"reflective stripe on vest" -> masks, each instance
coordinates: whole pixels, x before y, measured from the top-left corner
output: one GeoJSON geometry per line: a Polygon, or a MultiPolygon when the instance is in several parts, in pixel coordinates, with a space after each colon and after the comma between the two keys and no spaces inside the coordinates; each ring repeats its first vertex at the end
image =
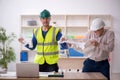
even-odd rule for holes
{"type": "MultiPolygon", "coordinates": [[[[59,51],[55,52],[51,52],[45,53],[44,55],[54,55],[59,53],[59,51]]],[[[44,54],[42,53],[43,52],[37,52],[38,55],[42,55],[44,54]]]]}
{"type": "Polygon", "coordinates": [[[52,42],[50,43],[40,43],[36,44],[39,45],[43,46],[44,44],[44,46],[53,45],[58,45],[58,43],[56,42],[52,42]]]}

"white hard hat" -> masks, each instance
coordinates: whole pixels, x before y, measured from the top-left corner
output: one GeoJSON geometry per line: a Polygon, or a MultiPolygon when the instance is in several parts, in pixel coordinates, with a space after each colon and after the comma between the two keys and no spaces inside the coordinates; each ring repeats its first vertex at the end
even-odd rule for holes
{"type": "Polygon", "coordinates": [[[97,18],[93,20],[91,25],[90,28],[91,31],[95,31],[100,29],[104,27],[105,25],[104,21],[100,18],[97,18]]]}

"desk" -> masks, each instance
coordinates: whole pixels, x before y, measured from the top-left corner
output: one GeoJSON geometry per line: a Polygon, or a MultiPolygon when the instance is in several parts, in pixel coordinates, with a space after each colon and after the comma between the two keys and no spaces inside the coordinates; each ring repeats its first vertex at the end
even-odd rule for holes
{"type": "Polygon", "coordinates": [[[82,69],[83,65],[83,63],[86,58],[84,57],[78,58],[73,57],[69,58],[59,58],[58,64],[60,69],[82,69]]]}
{"type": "Polygon", "coordinates": [[[88,72],[90,73],[64,73],[64,77],[47,77],[33,78],[24,78],[10,77],[0,77],[0,80],[107,80],[106,76],[105,78],[101,73],[94,73],[88,72]]]}

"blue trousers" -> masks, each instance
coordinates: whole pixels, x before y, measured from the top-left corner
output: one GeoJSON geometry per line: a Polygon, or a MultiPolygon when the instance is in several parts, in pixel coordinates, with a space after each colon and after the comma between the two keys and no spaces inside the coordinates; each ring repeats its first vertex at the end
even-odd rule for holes
{"type": "Polygon", "coordinates": [[[107,77],[108,80],[110,80],[110,73],[109,69],[110,71],[110,66],[108,60],[107,59],[102,61],[95,62],[95,61],[88,58],[88,59],[85,60],[83,64],[84,64],[82,71],[83,72],[100,72],[106,77],[107,77]]]}

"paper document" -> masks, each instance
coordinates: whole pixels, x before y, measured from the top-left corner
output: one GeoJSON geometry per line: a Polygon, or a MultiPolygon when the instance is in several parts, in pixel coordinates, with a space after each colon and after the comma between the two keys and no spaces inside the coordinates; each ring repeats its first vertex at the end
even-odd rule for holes
{"type": "Polygon", "coordinates": [[[16,72],[6,72],[8,73],[0,74],[1,77],[16,77],[16,72]]]}
{"type": "Polygon", "coordinates": [[[55,73],[53,72],[39,72],[39,76],[44,76],[48,77],[48,75],[53,75],[55,73]]]}
{"type": "Polygon", "coordinates": [[[65,43],[69,43],[73,45],[75,45],[80,48],[83,49],[84,49],[84,47],[85,43],[83,42],[70,41],[59,41],[58,43],[60,44],[65,43]]]}

